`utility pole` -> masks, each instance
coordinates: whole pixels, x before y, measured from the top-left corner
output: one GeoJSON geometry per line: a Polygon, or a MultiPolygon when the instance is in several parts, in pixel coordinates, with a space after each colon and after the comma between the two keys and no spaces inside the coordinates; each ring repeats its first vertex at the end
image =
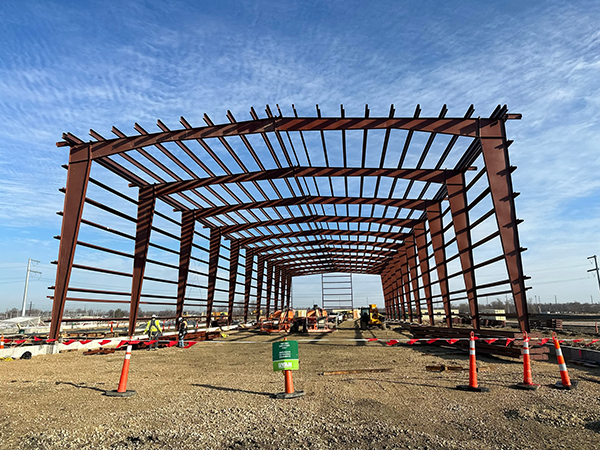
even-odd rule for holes
{"type": "Polygon", "coordinates": [[[35,264],[39,264],[41,262],[36,260],[31,260],[33,259],[29,258],[28,262],[26,279],[23,299],[22,308],[22,316],[26,316],[26,308],[29,279],[30,273],[34,273],[41,274],[41,272],[31,270],[31,263],[34,262],[35,264]]]}
{"type": "Polygon", "coordinates": [[[600,270],[598,266],[597,255],[593,255],[593,256],[586,258],[589,260],[594,259],[595,267],[596,268],[590,269],[586,272],[596,272],[596,276],[598,283],[599,289],[600,291],[600,270]]]}

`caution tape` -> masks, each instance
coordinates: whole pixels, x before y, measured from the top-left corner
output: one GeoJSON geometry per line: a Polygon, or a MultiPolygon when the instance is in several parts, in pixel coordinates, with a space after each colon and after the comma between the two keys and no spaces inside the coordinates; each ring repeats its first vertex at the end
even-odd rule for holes
{"type": "MultiPolygon", "coordinates": [[[[350,338],[330,339],[326,338],[310,339],[297,339],[297,342],[306,343],[331,342],[379,342],[391,346],[398,344],[414,345],[416,343],[424,343],[428,344],[441,343],[445,343],[452,345],[460,341],[469,341],[470,337],[459,338],[429,337],[424,338],[383,339],[377,338],[350,338]]],[[[83,345],[95,343],[102,347],[108,344],[113,344],[117,341],[108,339],[84,339],[80,340],[72,339],[60,342],[55,339],[42,339],[35,337],[28,339],[5,339],[3,343],[7,346],[21,346],[28,341],[33,341],[34,345],[48,344],[57,342],[67,346],[77,343],[83,345]]],[[[172,347],[178,344],[178,340],[152,340],[148,341],[138,340],[122,340],[117,343],[116,348],[119,348],[125,345],[143,344],[147,346],[154,344],[167,344],[167,347],[172,347]]],[[[189,348],[199,342],[216,343],[243,344],[268,344],[272,341],[252,341],[207,340],[203,341],[185,341],[184,348],[189,348]]],[[[475,336],[474,339],[483,341],[490,345],[497,342],[499,344],[504,343],[506,347],[516,341],[523,341],[523,338],[498,337],[497,338],[479,337],[475,336]]],[[[586,347],[600,341],[600,339],[587,339],[578,338],[574,339],[558,339],[559,344],[571,342],[574,344],[584,344],[586,347]]],[[[528,337],[528,341],[534,343],[533,341],[539,341],[539,345],[544,345],[549,342],[553,338],[534,338],[528,337]]],[[[229,335],[220,335],[226,337],[229,335]]]]}

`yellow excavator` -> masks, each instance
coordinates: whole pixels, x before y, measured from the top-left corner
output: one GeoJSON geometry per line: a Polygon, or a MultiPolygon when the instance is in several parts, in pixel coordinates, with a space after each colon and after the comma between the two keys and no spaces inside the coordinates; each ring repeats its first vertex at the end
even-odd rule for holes
{"type": "Polygon", "coordinates": [[[376,326],[382,329],[386,329],[385,321],[385,317],[381,314],[379,312],[376,304],[372,304],[367,307],[362,307],[360,314],[360,329],[365,330],[371,327],[376,326]]]}

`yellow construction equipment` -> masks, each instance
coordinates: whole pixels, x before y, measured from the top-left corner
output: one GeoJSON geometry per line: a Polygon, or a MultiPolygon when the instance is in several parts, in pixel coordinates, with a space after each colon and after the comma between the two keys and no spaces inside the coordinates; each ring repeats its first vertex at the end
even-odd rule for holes
{"type": "Polygon", "coordinates": [[[365,330],[372,326],[376,326],[382,329],[386,328],[385,322],[385,317],[381,314],[379,312],[376,304],[372,304],[367,307],[362,307],[360,317],[360,326],[361,330],[365,330]]]}

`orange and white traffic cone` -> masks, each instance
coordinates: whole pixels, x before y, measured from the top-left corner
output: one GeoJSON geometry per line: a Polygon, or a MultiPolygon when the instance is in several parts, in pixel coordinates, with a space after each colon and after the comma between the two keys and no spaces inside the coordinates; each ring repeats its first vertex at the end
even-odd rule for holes
{"type": "Polygon", "coordinates": [[[554,343],[556,356],[559,366],[561,381],[557,382],[554,386],[555,388],[562,389],[571,390],[576,388],[578,382],[571,382],[568,373],[564,358],[561,351],[560,344],[555,333],[553,331],[552,338],[554,343]]]}
{"type": "Polygon", "coordinates": [[[113,322],[110,322],[110,331],[112,334],[113,330],[113,322]]]}
{"type": "Polygon", "coordinates": [[[3,349],[4,349],[4,340],[3,333],[0,337],[0,350],[3,349]]]}
{"type": "Polygon", "coordinates": [[[530,339],[525,331],[523,338],[523,346],[522,353],[523,357],[524,373],[524,381],[515,385],[515,387],[519,389],[530,390],[535,390],[541,386],[533,383],[532,376],[530,361],[529,347],[529,343],[530,339]]]}
{"type": "Polygon", "coordinates": [[[131,354],[132,350],[132,345],[128,344],[124,361],[121,375],[117,391],[106,391],[105,394],[106,396],[117,397],[130,397],[136,394],[136,391],[126,389],[127,384],[130,361],[131,354]]]}
{"type": "Polygon", "coordinates": [[[489,389],[478,385],[477,376],[476,354],[475,349],[475,337],[474,332],[470,332],[469,351],[469,385],[461,385],[457,386],[457,389],[462,390],[473,392],[489,392],[489,389]]]}

